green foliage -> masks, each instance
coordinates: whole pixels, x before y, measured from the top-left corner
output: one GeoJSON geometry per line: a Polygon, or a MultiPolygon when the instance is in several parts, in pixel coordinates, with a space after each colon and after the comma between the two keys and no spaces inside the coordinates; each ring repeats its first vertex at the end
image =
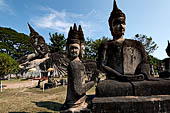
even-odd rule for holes
{"type": "Polygon", "coordinates": [[[3,53],[0,53],[0,75],[5,75],[11,73],[17,73],[19,69],[19,65],[17,61],[7,54],[3,53]]]}
{"type": "Polygon", "coordinates": [[[158,47],[156,43],[152,40],[152,37],[147,37],[146,35],[136,34],[134,38],[136,40],[140,41],[143,45],[148,55],[154,52],[158,47]]]}
{"type": "Polygon", "coordinates": [[[29,41],[30,40],[29,36],[26,35],[22,33],[19,33],[14,30],[10,28],[6,28],[0,27],[0,52],[9,54],[11,56],[15,59],[19,59],[22,56],[24,56],[28,54],[32,53],[32,51],[33,51],[29,41]]]}
{"type": "Polygon", "coordinates": [[[87,41],[84,43],[86,43],[85,46],[85,51],[86,51],[85,55],[87,59],[96,60],[96,59],[98,55],[98,49],[101,43],[106,41],[109,40],[108,38],[103,36],[102,39],[98,39],[94,40],[87,38],[87,41]]]}
{"type": "Polygon", "coordinates": [[[49,33],[50,37],[51,44],[50,45],[50,50],[52,53],[55,52],[63,52],[66,45],[66,40],[64,36],[64,34],[58,34],[57,32],[51,35],[51,33],[49,33]]]}
{"type": "Polygon", "coordinates": [[[159,71],[157,70],[159,66],[160,67],[162,63],[162,61],[161,60],[151,55],[148,55],[148,58],[151,65],[153,65],[154,71],[157,72],[159,71]]]}

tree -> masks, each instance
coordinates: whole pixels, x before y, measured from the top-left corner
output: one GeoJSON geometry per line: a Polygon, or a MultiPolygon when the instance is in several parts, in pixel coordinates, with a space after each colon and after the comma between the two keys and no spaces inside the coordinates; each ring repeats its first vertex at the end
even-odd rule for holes
{"type": "Polygon", "coordinates": [[[50,50],[52,53],[55,52],[63,52],[66,45],[66,40],[64,36],[64,34],[58,34],[57,32],[51,35],[51,33],[49,33],[50,37],[51,44],[50,45],[50,50]]]}
{"type": "Polygon", "coordinates": [[[136,34],[134,38],[136,40],[140,41],[143,45],[148,55],[154,52],[158,47],[156,43],[152,40],[152,37],[147,37],[146,35],[136,34]]]}
{"type": "Polygon", "coordinates": [[[19,69],[19,65],[17,61],[7,54],[3,53],[0,53],[0,76],[2,77],[4,75],[11,73],[17,73],[19,69]]]}
{"type": "Polygon", "coordinates": [[[10,28],[8,28],[0,27],[0,52],[9,54],[11,56],[15,59],[19,59],[22,56],[24,56],[33,52],[33,50],[30,43],[30,39],[29,36],[26,35],[22,33],[19,33],[14,30],[10,28]]]}
{"type": "Polygon", "coordinates": [[[107,37],[103,36],[102,39],[98,39],[94,40],[87,38],[87,41],[84,43],[86,43],[85,46],[85,51],[86,51],[85,55],[87,59],[89,59],[96,60],[96,59],[98,55],[98,49],[101,43],[106,41],[109,40],[107,37]]]}

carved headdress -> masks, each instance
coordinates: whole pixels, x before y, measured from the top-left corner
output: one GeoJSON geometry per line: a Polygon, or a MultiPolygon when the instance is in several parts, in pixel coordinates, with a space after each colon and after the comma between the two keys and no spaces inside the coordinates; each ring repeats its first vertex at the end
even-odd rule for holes
{"type": "Polygon", "coordinates": [[[30,31],[30,41],[32,46],[36,52],[42,55],[44,55],[50,52],[50,51],[46,43],[45,42],[44,38],[40,35],[33,29],[29,23],[28,24],[30,31]]]}
{"type": "Polygon", "coordinates": [[[112,26],[112,22],[114,18],[123,17],[124,17],[125,20],[126,18],[126,17],[124,13],[118,8],[115,0],[114,0],[113,9],[110,15],[109,19],[109,23],[110,27],[112,26]]]}
{"type": "Polygon", "coordinates": [[[33,29],[29,23],[28,24],[30,31],[30,35],[31,41],[34,41],[36,36],[37,37],[38,37],[40,43],[45,43],[45,42],[44,38],[40,35],[33,29]]]}
{"type": "Polygon", "coordinates": [[[71,26],[70,29],[70,30],[68,34],[67,42],[66,43],[68,49],[69,44],[77,43],[80,44],[79,33],[77,29],[77,27],[75,23],[73,28],[73,30],[71,26]]]}
{"type": "Polygon", "coordinates": [[[81,44],[85,44],[85,40],[84,35],[80,24],[78,30],[80,42],[81,44]]]}

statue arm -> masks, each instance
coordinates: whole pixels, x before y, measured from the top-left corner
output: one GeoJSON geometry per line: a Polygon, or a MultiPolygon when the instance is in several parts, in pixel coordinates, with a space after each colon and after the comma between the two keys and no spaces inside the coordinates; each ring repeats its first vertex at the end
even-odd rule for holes
{"type": "Polygon", "coordinates": [[[122,76],[122,74],[121,74],[117,71],[113,69],[108,66],[103,65],[103,70],[107,73],[109,73],[109,75],[114,75],[115,77],[118,76],[122,76]]]}
{"type": "Polygon", "coordinates": [[[153,78],[150,74],[150,64],[149,63],[147,54],[144,47],[140,41],[139,43],[138,46],[139,44],[141,51],[140,49],[142,56],[142,60],[140,64],[138,66],[136,70],[135,74],[143,74],[145,78],[145,79],[150,80],[154,80],[154,76],[153,78]]]}
{"type": "Polygon", "coordinates": [[[108,43],[102,43],[99,48],[98,53],[98,59],[97,66],[99,70],[100,68],[100,70],[105,72],[108,73],[110,74],[108,75],[122,76],[122,74],[121,74],[117,71],[108,66],[105,65],[106,59],[106,52],[108,45],[108,43]]]}
{"type": "Polygon", "coordinates": [[[107,45],[108,47],[107,43],[103,43],[99,46],[98,53],[97,66],[97,68],[101,70],[101,71],[105,71],[103,69],[103,67],[105,64],[106,59],[106,55],[107,45]]]}

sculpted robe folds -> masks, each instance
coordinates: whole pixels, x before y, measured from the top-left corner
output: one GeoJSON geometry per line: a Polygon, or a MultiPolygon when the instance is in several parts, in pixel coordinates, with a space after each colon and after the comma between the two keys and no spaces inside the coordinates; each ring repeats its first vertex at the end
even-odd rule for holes
{"type": "MultiPolygon", "coordinates": [[[[108,66],[120,73],[124,75],[145,74],[144,75],[149,73],[141,69],[141,65],[149,63],[147,61],[147,56],[145,51],[144,48],[140,42],[135,40],[125,39],[125,41],[121,42],[116,41],[112,41],[106,42],[101,45],[99,49],[100,52],[99,53],[98,66],[100,67],[103,62],[104,64],[104,65],[108,66]],[[104,57],[104,53],[105,55],[107,57],[104,57]]],[[[112,76],[111,74],[110,76],[108,72],[107,75],[108,78],[112,76]]]]}

